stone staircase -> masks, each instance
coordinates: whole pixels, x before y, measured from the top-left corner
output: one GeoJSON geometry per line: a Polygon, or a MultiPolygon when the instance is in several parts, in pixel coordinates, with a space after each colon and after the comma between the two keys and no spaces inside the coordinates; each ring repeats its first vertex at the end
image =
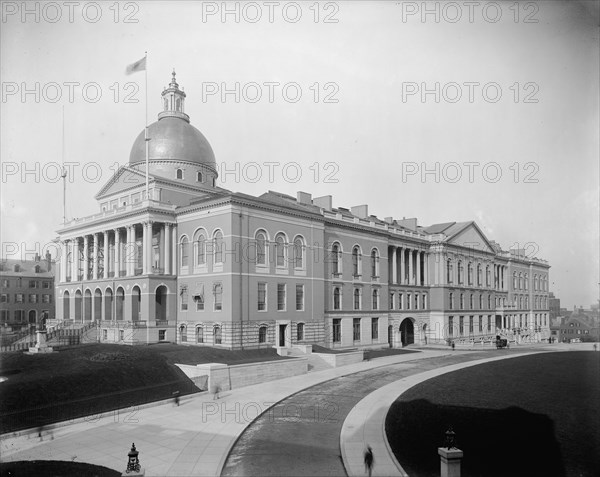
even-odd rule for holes
{"type": "Polygon", "coordinates": [[[289,356],[308,357],[308,372],[314,372],[332,368],[333,367],[318,356],[312,353],[304,353],[300,348],[292,347],[289,351],[289,356]]]}

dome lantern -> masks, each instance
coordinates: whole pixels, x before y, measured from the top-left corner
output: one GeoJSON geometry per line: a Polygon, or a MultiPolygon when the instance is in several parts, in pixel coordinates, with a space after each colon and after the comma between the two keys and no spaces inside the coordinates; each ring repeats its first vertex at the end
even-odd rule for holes
{"type": "Polygon", "coordinates": [[[179,89],[179,85],[176,81],[176,74],[173,68],[171,83],[165,88],[161,94],[163,99],[163,111],[158,116],[159,120],[165,117],[177,117],[185,120],[189,123],[189,116],[184,111],[186,93],[179,89]]]}

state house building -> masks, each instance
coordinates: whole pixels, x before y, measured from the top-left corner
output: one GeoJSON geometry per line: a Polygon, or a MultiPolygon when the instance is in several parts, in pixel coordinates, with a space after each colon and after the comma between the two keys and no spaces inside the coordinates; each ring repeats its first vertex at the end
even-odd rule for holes
{"type": "Polygon", "coordinates": [[[451,222],[422,227],[413,219],[376,218],[365,205],[346,208],[332,206],[332,196],[315,197],[300,191],[295,197],[270,191],[258,197],[219,188],[214,152],[206,138],[191,123],[185,111],[185,96],[173,75],[171,82],[162,93],[163,110],[149,127],[149,191],[146,197],[145,135],[143,130],[133,144],[128,162],[97,192],[98,213],[68,222],[58,231],[63,253],[56,285],[56,314],[58,321],[98,322],[102,342],[133,344],[165,341],[236,349],[316,343],[331,347],[376,347],[488,339],[498,334],[519,341],[540,341],[549,337],[548,263],[515,250],[506,251],[485,236],[475,222],[451,222]]]}

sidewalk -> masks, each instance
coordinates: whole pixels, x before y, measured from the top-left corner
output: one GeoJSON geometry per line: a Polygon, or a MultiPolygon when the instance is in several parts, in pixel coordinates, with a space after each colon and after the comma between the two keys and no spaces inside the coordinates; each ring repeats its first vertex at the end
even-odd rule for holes
{"type": "MultiPolygon", "coordinates": [[[[32,460],[71,460],[105,466],[123,472],[126,466],[128,452],[134,442],[139,452],[140,463],[148,476],[219,476],[230,449],[244,429],[261,413],[266,411],[275,403],[297,392],[328,380],[362,371],[397,363],[450,354],[450,350],[424,350],[418,353],[389,356],[338,368],[334,368],[224,392],[219,400],[214,400],[212,395],[203,393],[182,399],[179,408],[170,403],[136,410],[132,408],[103,414],[94,422],[81,422],[57,428],[54,432],[54,439],[39,442],[35,433],[30,439],[26,436],[3,438],[0,447],[3,461],[32,460]]],[[[463,353],[457,350],[455,354],[463,353]]]]}

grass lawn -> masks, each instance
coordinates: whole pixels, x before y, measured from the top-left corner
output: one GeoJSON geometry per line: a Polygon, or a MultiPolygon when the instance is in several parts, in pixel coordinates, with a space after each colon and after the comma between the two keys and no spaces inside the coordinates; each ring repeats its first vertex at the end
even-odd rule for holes
{"type": "Polygon", "coordinates": [[[211,362],[234,364],[281,359],[287,359],[276,354],[274,349],[232,351],[221,349],[163,344],[136,347],[108,344],[91,344],[66,349],[48,355],[27,355],[21,352],[1,353],[0,358],[0,375],[7,378],[0,386],[0,432],[7,432],[100,413],[119,408],[128,407],[171,397],[173,392],[178,391],[182,395],[199,391],[174,363],[197,364],[211,362]]]}
{"type": "Polygon", "coordinates": [[[578,352],[544,353],[485,364],[446,374],[419,384],[401,396],[391,407],[386,420],[386,433],[393,452],[409,475],[439,477],[440,462],[437,450],[444,442],[444,432],[452,425],[457,437],[457,447],[464,451],[462,477],[487,476],[519,476],[528,477],[575,476],[580,477],[597,476],[600,466],[600,362],[598,353],[582,351],[578,352]]]}
{"type": "Polygon", "coordinates": [[[41,477],[120,477],[122,473],[105,467],[82,463],[62,461],[17,461],[19,462],[0,463],[0,476],[13,477],[28,477],[30,476],[41,477]]]}

